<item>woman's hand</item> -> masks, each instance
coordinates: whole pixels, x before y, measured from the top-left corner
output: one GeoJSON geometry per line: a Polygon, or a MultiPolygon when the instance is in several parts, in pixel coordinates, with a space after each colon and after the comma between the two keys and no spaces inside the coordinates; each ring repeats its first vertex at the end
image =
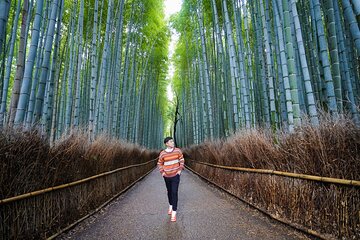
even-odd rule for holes
{"type": "Polygon", "coordinates": [[[180,170],[176,173],[180,175],[181,174],[181,170],[180,170]]]}
{"type": "Polygon", "coordinates": [[[165,176],[165,172],[164,171],[161,175],[164,177],[165,176]]]}

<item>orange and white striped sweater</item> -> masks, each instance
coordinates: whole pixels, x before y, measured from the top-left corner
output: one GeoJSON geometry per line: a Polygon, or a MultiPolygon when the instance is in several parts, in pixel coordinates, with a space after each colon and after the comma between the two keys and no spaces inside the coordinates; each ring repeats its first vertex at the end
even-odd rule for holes
{"type": "Polygon", "coordinates": [[[176,176],[177,172],[184,169],[184,160],[183,155],[180,149],[178,148],[173,148],[173,150],[169,152],[165,151],[166,150],[161,151],[160,156],[159,154],[158,164],[157,162],[160,172],[161,173],[165,173],[164,177],[172,177],[176,176]]]}

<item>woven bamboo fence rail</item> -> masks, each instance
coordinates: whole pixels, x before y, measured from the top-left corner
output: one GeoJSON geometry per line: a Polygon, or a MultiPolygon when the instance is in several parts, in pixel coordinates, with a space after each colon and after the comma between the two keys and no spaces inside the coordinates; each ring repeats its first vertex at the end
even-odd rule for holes
{"type": "Polygon", "coordinates": [[[226,191],[275,219],[321,239],[360,239],[360,181],[316,176],[263,169],[257,169],[223,166],[194,160],[187,158],[187,168],[226,191]]]}
{"type": "Polygon", "coordinates": [[[144,163],[130,165],[73,182],[5,199],[0,200],[0,239],[45,239],[77,220],[85,216],[100,205],[113,197],[141,178],[154,168],[157,158],[144,163]]]}
{"type": "MultiPolygon", "coordinates": [[[[360,181],[343,179],[334,178],[318,176],[302,174],[286,172],[279,171],[266,169],[257,169],[249,168],[235,167],[218,165],[199,161],[196,161],[197,163],[217,168],[232,170],[245,172],[249,172],[267,174],[271,174],[295,178],[309,180],[327,183],[340,184],[359,187],[360,185],[360,181]]],[[[195,160],[188,159],[187,160],[193,161],[195,160]]]]}

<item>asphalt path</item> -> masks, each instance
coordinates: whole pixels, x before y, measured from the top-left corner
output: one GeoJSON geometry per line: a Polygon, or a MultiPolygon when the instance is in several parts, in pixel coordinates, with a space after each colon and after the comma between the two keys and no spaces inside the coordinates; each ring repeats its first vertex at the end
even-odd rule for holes
{"type": "Polygon", "coordinates": [[[140,239],[240,239],[244,240],[251,239],[277,239],[311,239],[305,235],[276,221],[271,219],[232,196],[213,186],[188,170],[183,171],[180,177],[179,195],[177,215],[177,222],[170,222],[170,217],[167,213],[168,205],[165,182],[156,169],[123,194],[109,204],[100,211],[84,221],[68,232],[61,235],[57,239],[140,239]]]}

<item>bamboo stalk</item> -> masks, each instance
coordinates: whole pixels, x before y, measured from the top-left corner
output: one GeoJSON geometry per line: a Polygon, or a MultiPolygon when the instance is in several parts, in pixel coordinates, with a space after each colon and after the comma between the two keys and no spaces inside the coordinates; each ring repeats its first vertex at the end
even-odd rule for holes
{"type": "Polygon", "coordinates": [[[149,164],[158,159],[154,159],[144,163],[131,165],[121,168],[120,168],[110,171],[96,175],[86,178],[73,182],[52,187],[45,189],[39,190],[8,198],[0,200],[0,205],[2,205],[8,203],[13,202],[24,199],[43,194],[49,192],[54,191],[60,189],[66,188],[80,184],[105,176],[130,168],[137,167],[149,164]]]}
{"type": "Polygon", "coordinates": [[[246,168],[238,167],[224,166],[208,163],[192,160],[194,159],[186,159],[192,161],[193,161],[199,164],[205,165],[217,168],[247,172],[251,172],[265,174],[272,174],[276,175],[289,177],[314,181],[330,183],[337,184],[352,186],[360,186],[360,181],[344,179],[333,178],[327,177],[318,176],[302,174],[285,172],[273,170],[265,169],[258,169],[246,168]]]}

